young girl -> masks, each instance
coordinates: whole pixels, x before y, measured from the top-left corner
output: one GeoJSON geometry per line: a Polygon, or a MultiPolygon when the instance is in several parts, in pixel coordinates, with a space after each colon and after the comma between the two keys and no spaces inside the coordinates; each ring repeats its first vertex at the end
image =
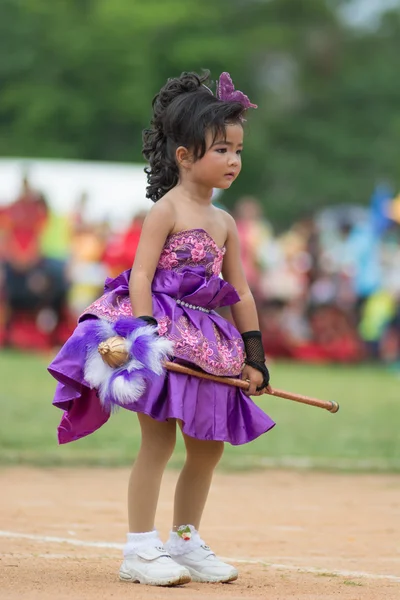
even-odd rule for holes
{"type": "Polygon", "coordinates": [[[84,375],[85,347],[81,342],[89,318],[115,322],[122,316],[135,317],[156,326],[158,334],[174,343],[174,360],[197,366],[211,374],[222,376],[240,376],[249,382],[248,395],[231,386],[173,372],[148,380],[145,392],[138,398],[124,403],[125,407],[137,413],[141,430],[141,446],[130,476],[128,495],[129,531],[119,578],[152,585],[178,585],[192,580],[203,582],[228,582],[238,577],[236,568],[219,560],[198,533],[214,470],[222,455],[225,443],[245,444],[272,428],[275,424],[248,396],[262,393],[269,381],[254,300],[243,274],[237,230],[232,216],[212,205],[213,188],[228,189],[240,173],[243,144],[243,123],[246,111],[252,105],[244,94],[234,89],[228,73],[221,74],[216,97],[205,84],[207,77],[185,72],[178,78],[170,79],[154,99],[151,127],[144,132],[143,154],[149,163],[147,195],[154,203],[144,223],[133,267],[113,280],[107,280],[104,295],[85,311],[75,332],[49,367],[50,372],[59,381],[53,403],[65,411],[59,429],[59,442],[66,443],[92,433],[108,420],[111,410],[102,404],[96,389],[92,389],[84,375]],[[181,430],[186,448],[186,461],[176,485],[172,530],[164,548],[155,529],[155,515],[162,476],[175,445],[177,423],[181,430]],[[230,305],[237,329],[213,309],[230,305]]]}

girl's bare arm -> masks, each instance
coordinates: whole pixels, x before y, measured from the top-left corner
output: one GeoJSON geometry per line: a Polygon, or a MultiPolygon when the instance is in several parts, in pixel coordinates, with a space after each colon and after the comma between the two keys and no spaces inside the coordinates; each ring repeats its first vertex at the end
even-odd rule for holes
{"type": "MultiPolygon", "coordinates": [[[[231,307],[233,318],[236,326],[240,333],[256,331],[259,331],[259,324],[255,301],[247,282],[241,260],[239,238],[236,224],[233,218],[226,213],[226,220],[228,228],[228,232],[226,244],[226,253],[224,259],[222,272],[224,279],[234,286],[241,300],[231,307]]],[[[243,367],[242,378],[249,381],[249,386],[248,395],[259,395],[263,392],[258,388],[262,387],[264,381],[264,377],[261,371],[247,364],[243,367]]]]}
{"type": "Polygon", "coordinates": [[[228,229],[226,244],[226,252],[223,263],[222,274],[225,280],[232,284],[240,296],[240,301],[231,307],[233,318],[236,326],[240,333],[255,330],[259,330],[259,324],[255,301],[247,282],[241,260],[239,237],[235,221],[227,212],[225,217],[228,229]]]}
{"type": "Polygon", "coordinates": [[[137,317],[147,315],[151,317],[153,313],[152,304],[151,286],[154,275],[166,238],[173,229],[175,220],[174,214],[174,210],[170,202],[161,200],[152,207],[143,224],[142,230],[131,273],[129,284],[129,291],[133,314],[137,317]]]}

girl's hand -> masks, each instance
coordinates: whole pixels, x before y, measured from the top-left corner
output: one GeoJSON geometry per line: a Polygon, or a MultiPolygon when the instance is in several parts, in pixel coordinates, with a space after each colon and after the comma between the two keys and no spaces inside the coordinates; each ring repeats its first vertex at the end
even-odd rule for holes
{"type": "Polygon", "coordinates": [[[242,379],[249,382],[249,389],[243,393],[247,395],[252,396],[259,396],[263,394],[264,390],[257,391],[257,387],[261,386],[263,382],[263,374],[259,370],[252,367],[248,365],[245,365],[242,371],[242,379]]]}

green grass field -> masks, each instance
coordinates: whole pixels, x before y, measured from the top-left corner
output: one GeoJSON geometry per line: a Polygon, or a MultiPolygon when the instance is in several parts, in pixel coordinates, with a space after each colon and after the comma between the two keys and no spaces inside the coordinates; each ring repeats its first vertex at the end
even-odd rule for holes
{"type": "MultiPolygon", "coordinates": [[[[274,466],[288,466],[359,471],[400,471],[400,382],[399,375],[375,366],[346,367],[342,366],[314,366],[279,362],[271,364],[272,382],[275,387],[338,401],[341,407],[339,413],[333,415],[323,410],[268,396],[256,399],[260,405],[278,424],[273,430],[252,443],[241,447],[231,447],[227,443],[222,468],[241,469],[274,466]]],[[[51,405],[55,382],[45,369],[51,357],[2,351],[0,355],[0,403],[1,415],[0,438],[0,460],[2,464],[65,465],[126,465],[133,460],[139,444],[139,432],[135,414],[122,409],[98,432],[80,441],[61,446],[57,446],[56,429],[62,412],[51,405]]],[[[178,466],[183,460],[183,445],[180,438],[171,465],[178,466]]]]}

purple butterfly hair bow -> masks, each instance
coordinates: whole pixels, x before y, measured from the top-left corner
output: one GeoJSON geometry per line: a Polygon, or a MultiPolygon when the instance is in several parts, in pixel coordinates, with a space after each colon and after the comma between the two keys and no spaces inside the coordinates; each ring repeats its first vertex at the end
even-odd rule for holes
{"type": "Polygon", "coordinates": [[[230,102],[238,102],[242,104],[246,109],[251,108],[257,108],[257,105],[251,103],[247,95],[240,91],[235,89],[232,80],[228,72],[223,72],[220,77],[217,83],[216,91],[216,95],[220,100],[230,102]]]}

